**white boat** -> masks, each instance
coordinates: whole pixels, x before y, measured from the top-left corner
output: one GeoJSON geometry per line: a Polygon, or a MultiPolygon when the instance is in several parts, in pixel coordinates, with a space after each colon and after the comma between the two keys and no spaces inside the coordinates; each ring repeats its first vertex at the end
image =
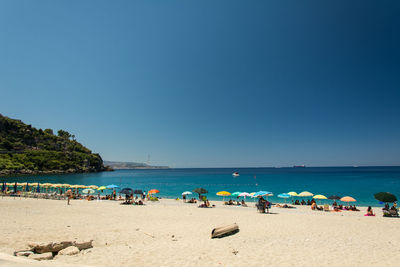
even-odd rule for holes
{"type": "Polygon", "coordinates": [[[237,177],[241,175],[237,172],[235,172],[231,175],[235,177],[237,177]]]}

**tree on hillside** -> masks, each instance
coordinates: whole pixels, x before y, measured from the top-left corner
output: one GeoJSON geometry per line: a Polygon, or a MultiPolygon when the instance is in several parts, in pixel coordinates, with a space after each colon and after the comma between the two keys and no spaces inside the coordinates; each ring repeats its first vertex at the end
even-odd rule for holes
{"type": "Polygon", "coordinates": [[[71,134],[66,131],[60,129],[58,132],[58,136],[63,138],[65,139],[69,139],[71,136],[71,134]]]}

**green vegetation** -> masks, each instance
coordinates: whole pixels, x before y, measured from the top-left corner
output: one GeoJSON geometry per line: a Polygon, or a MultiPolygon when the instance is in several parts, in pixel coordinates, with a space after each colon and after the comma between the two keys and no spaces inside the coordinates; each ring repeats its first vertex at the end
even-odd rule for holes
{"type": "Polygon", "coordinates": [[[8,118],[0,114],[0,174],[15,174],[24,173],[28,174],[35,173],[54,173],[77,172],[93,172],[105,170],[102,159],[99,154],[95,154],[75,140],[75,136],[63,130],[58,130],[58,135],[54,135],[52,129],[37,129],[18,120],[8,118]]]}

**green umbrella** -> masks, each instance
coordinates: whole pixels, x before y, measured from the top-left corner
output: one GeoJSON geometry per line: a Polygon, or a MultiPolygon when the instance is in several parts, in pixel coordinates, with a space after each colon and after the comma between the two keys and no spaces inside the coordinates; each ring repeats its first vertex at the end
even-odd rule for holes
{"type": "Polygon", "coordinates": [[[236,197],[240,195],[242,193],[240,192],[235,192],[230,195],[232,196],[236,196],[236,197]]]}
{"type": "Polygon", "coordinates": [[[398,201],[397,200],[396,196],[388,192],[380,192],[375,194],[374,195],[375,199],[379,200],[379,201],[392,203],[396,201],[398,201]]]}

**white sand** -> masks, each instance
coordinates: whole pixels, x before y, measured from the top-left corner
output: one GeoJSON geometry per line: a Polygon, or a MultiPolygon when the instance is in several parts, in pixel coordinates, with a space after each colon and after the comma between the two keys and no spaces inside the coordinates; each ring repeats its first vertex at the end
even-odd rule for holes
{"type": "MultiPolygon", "coordinates": [[[[0,198],[0,252],[11,255],[14,249],[23,248],[30,242],[44,242],[83,239],[94,239],[94,247],[90,253],[73,256],[64,256],[50,262],[48,266],[62,266],[66,264],[77,264],[101,266],[223,266],[303,266],[307,265],[326,266],[400,266],[400,219],[381,217],[381,212],[376,209],[377,217],[364,217],[365,208],[360,212],[333,212],[311,211],[309,207],[299,207],[295,209],[272,208],[273,214],[259,214],[254,207],[223,206],[218,201],[216,209],[198,209],[196,204],[185,204],[180,201],[170,200],[162,200],[158,203],[149,203],[145,206],[125,206],[113,201],[91,202],[80,200],[72,201],[72,205],[67,206],[65,201],[28,199],[0,198]],[[237,222],[241,231],[235,235],[219,239],[210,239],[210,232],[216,226],[237,222]]],[[[4,258],[0,256],[0,266],[20,266],[5,263],[4,258]]]]}

